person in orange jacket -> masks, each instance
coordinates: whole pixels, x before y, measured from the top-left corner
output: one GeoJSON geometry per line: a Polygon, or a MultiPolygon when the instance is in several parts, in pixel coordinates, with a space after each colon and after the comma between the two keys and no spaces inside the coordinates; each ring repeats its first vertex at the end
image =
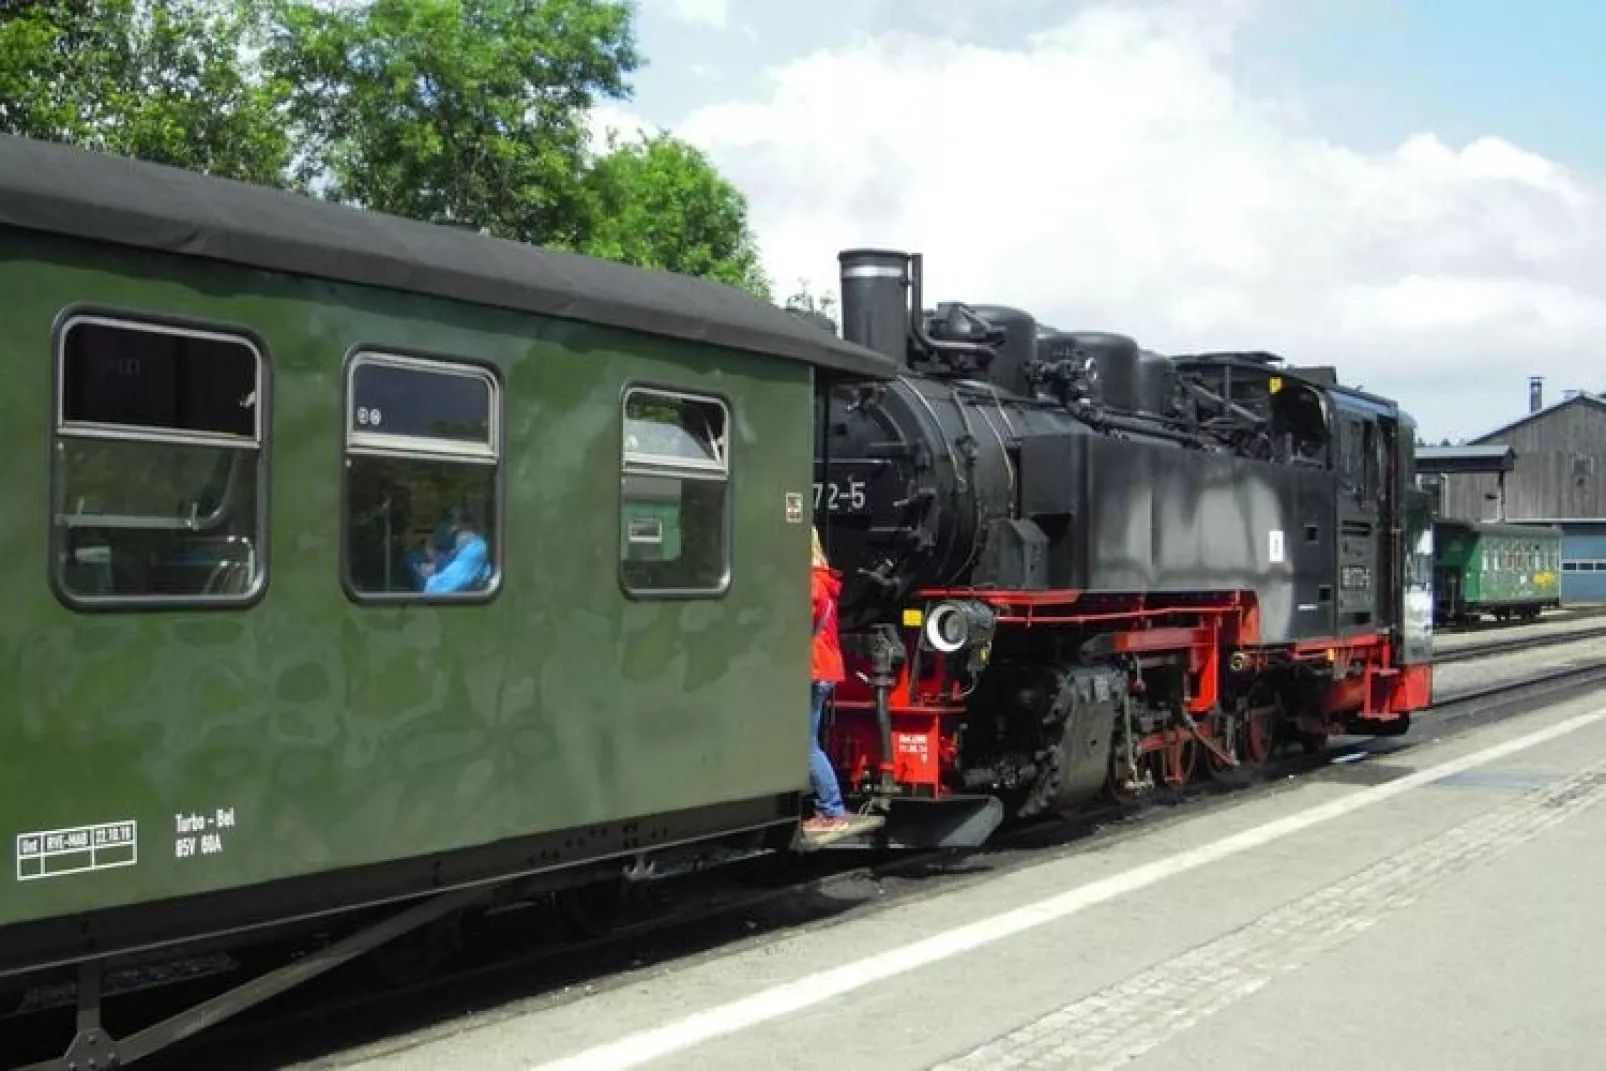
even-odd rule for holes
{"type": "Polygon", "coordinates": [[[841,588],[840,575],[829,566],[816,528],[812,533],[811,595],[813,630],[811,659],[812,707],[810,746],[810,778],[818,813],[803,824],[806,832],[835,832],[847,825],[846,812],[833,766],[821,747],[820,736],[824,705],[834,687],[846,679],[837,627],[837,601],[841,588]]]}
{"type": "Polygon", "coordinates": [[[838,631],[838,601],[842,585],[840,574],[830,567],[816,529],[812,534],[811,594],[813,629],[811,661],[812,673],[812,713],[810,747],[810,782],[816,797],[817,814],[802,824],[805,835],[852,835],[881,826],[881,818],[847,814],[833,766],[819,743],[824,705],[832,690],[846,678],[838,631]]]}

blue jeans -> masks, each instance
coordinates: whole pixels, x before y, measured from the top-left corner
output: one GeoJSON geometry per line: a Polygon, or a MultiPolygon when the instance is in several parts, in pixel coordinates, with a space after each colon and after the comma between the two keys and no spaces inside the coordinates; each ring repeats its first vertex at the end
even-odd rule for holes
{"type": "Polygon", "coordinates": [[[812,715],[810,745],[810,774],[811,786],[815,794],[819,812],[826,817],[840,817],[846,814],[835,772],[819,741],[825,700],[834,687],[831,683],[812,682],[812,715]]]}

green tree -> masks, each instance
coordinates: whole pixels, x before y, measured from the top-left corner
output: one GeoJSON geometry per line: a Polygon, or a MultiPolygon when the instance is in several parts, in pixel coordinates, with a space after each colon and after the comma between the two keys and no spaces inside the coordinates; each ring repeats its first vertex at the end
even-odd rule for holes
{"type": "Polygon", "coordinates": [[[810,289],[806,280],[799,279],[797,290],[783,302],[783,307],[794,314],[834,334],[839,334],[839,325],[836,317],[837,303],[835,295],[828,291],[816,295],[810,289]]]}
{"type": "Polygon", "coordinates": [[[337,200],[426,221],[464,223],[507,238],[573,248],[581,238],[587,112],[600,99],[627,99],[626,77],[640,65],[633,38],[631,6],[621,0],[381,0],[336,6],[313,0],[275,0],[264,62],[291,94],[301,180],[327,183],[325,194],[337,200]]]}
{"type": "Polygon", "coordinates": [[[0,131],[43,140],[62,142],[202,172],[271,185],[282,184],[291,144],[278,109],[278,89],[253,76],[236,52],[255,10],[243,0],[11,0],[0,5],[0,131]]]}
{"type": "Polygon", "coordinates": [[[837,306],[836,296],[828,290],[817,295],[812,292],[806,280],[798,279],[798,289],[784,301],[784,308],[804,314],[816,314],[829,318],[834,318],[837,306]]]}
{"type": "Polygon", "coordinates": [[[625,0],[0,0],[0,130],[265,184],[304,188],[338,201],[426,221],[464,224],[505,237],[718,280],[770,299],[743,197],[698,150],[665,134],[592,154],[588,142],[588,114],[599,101],[628,98],[627,77],[641,65],[632,34],[633,4],[625,0]]]}
{"type": "Polygon", "coordinates": [[[17,0],[0,9],[0,131],[41,140],[82,142],[95,134],[96,103],[108,95],[117,74],[112,68],[118,57],[113,45],[120,20],[115,9],[96,19],[90,5],[59,0],[17,0]]]}
{"type": "Polygon", "coordinates": [[[581,251],[617,261],[721,281],[767,301],[771,299],[770,286],[762,267],[758,247],[747,223],[747,203],[743,194],[717,171],[702,152],[662,131],[646,139],[621,144],[613,133],[607,138],[608,151],[594,160],[586,174],[586,217],[581,251]]]}

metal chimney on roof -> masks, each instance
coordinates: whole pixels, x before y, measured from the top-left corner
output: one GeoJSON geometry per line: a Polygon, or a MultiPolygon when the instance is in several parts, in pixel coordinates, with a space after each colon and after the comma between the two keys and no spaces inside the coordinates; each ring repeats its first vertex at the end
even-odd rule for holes
{"type": "Polygon", "coordinates": [[[1529,401],[1530,413],[1537,412],[1543,408],[1543,377],[1533,376],[1529,378],[1529,401]]]}

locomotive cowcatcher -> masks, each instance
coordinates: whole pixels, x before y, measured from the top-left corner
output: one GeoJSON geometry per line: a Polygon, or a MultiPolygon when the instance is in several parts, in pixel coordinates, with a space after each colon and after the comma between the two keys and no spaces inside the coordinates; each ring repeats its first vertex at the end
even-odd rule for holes
{"type": "Polygon", "coordinates": [[[924,308],[920,257],[876,249],[840,253],[843,336],[900,362],[895,381],[816,392],[815,520],[844,584],[840,619],[849,679],[836,689],[825,744],[855,804],[888,812],[887,840],[897,846],[978,845],[1003,822],[1074,809],[1101,794],[1122,803],[1163,785],[1265,764],[1284,741],[1318,752],[1331,734],[1400,735],[1431,698],[1431,522],[1427,497],[1414,488],[1415,421],[1391,401],[1339,385],[1332,368],[1296,368],[1265,352],[1161,356],[1116,333],[1053,330],[1015,308],[950,303],[924,308]]]}

